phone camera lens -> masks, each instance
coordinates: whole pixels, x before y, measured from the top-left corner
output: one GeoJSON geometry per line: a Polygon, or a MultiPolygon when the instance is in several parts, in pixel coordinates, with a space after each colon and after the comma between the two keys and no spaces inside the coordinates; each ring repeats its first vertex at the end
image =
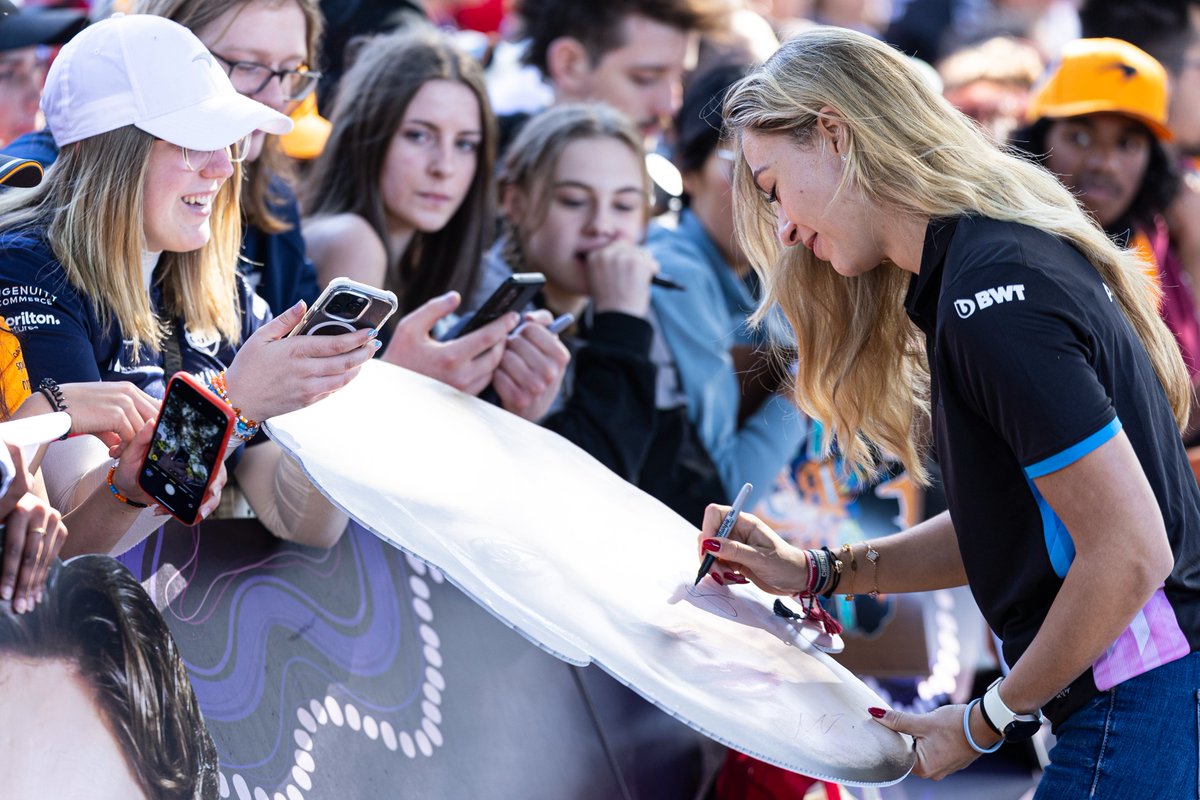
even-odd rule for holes
{"type": "Polygon", "coordinates": [[[354,320],[359,317],[369,304],[369,299],[361,295],[348,292],[340,292],[332,298],[326,308],[327,313],[332,317],[348,320],[354,320]]]}

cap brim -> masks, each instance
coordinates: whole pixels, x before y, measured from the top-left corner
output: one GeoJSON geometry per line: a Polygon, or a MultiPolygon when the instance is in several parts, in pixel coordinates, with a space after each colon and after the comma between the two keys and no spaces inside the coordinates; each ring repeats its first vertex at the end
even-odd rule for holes
{"type": "Polygon", "coordinates": [[[0,154],[0,185],[18,188],[32,188],[39,184],[43,175],[43,167],[38,161],[0,154]]]}
{"type": "Polygon", "coordinates": [[[1115,107],[1110,103],[1092,100],[1088,101],[1055,105],[1049,108],[1042,108],[1031,106],[1029,114],[1033,121],[1040,117],[1052,119],[1063,119],[1099,113],[1111,113],[1131,118],[1145,125],[1159,141],[1171,141],[1174,137],[1172,131],[1159,121],[1123,108],[1115,107]]]}
{"type": "Polygon", "coordinates": [[[16,13],[0,17],[0,50],[10,50],[42,44],[59,44],[64,43],[85,27],[88,21],[86,13],[70,9],[24,9],[16,13]]]}
{"type": "Polygon", "coordinates": [[[232,93],[210,98],[199,104],[137,123],[136,127],[154,136],[179,146],[197,150],[215,150],[232,144],[257,130],[282,135],[291,131],[293,124],[290,118],[258,102],[237,93],[232,93]]]}

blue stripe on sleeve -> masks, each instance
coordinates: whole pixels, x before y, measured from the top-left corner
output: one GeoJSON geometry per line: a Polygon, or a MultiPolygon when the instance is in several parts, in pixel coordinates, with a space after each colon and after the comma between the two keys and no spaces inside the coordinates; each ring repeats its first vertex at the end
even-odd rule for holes
{"type": "Polygon", "coordinates": [[[1074,544],[1067,528],[1038,490],[1031,479],[1027,478],[1027,482],[1036,502],[1043,526],[1044,541],[1052,567],[1059,578],[1065,578],[1075,554],[1074,544]]]}
{"type": "Polygon", "coordinates": [[[1099,430],[1077,443],[1056,454],[1025,468],[1024,472],[1030,480],[1052,473],[1073,463],[1094,450],[1114,437],[1123,428],[1119,418],[1115,418],[1099,430]]]}

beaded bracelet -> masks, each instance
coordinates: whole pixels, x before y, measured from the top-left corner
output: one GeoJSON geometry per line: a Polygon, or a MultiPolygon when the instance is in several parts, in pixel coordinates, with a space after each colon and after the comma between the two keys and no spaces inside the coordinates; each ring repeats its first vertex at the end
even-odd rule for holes
{"type": "Polygon", "coordinates": [[[236,419],[235,428],[232,435],[244,441],[248,441],[252,439],[259,433],[261,424],[244,416],[239,408],[234,406],[228,395],[224,369],[214,375],[208,382],[210,389],[229,405],[235,414],[236,419]]]}
{"type": "Polygon", "coordinates": [[[147,504],[134,501],[122,495],[115,485],[113,480],[117,464],[113,464],[110,468],[107,477],[107,486],[114,497],[121,502],[133,508],[140,509],[146,508],[147,504]]]}

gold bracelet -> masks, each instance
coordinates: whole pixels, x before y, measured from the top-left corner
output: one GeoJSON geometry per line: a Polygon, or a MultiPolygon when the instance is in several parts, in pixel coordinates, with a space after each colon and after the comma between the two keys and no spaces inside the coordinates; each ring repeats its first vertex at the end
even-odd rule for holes
{"type": "MultiPolygon", "coordinates": [[[[857,564],[852,545],[848,543],[844,543],[839,550],[839,555],[845,553],[849,558],[850,570],[854,577],[855,585],[857,588],[857,564]]],[[[852,601],[855,596],[853,593],[848,593],[843,596],[846,601],[852,601]]],[[[839,565],[843,563],[839,558],[838,560],[839,565]]]]}
{"type": "Polygon", "coordinates": [[[878,563],[880,556],[880,552],[871,545],[867,544],[866,559],[871,562],[873,569],[873,588],[869,594],[873,598],[878,598],[880,592],[878,588],[878,563]]]}

